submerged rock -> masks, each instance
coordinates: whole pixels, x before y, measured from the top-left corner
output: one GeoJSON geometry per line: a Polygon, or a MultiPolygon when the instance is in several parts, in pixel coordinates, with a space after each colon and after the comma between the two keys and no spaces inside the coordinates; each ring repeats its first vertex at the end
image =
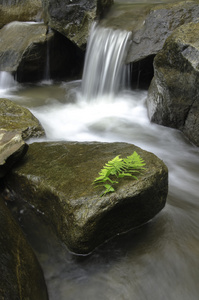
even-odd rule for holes
{"type": "Polygon", "coordinates": [[[55,231],[57,235],[70,251],[80,254],[87,254],[107,240],[118,234],[144,224],[154,217],[165,205],[168,189],[168,170],[164,163],[153,154],[145,151],[133,145],[122,143],[102,143],[53,142],[49,143],[34,143],[29,146],[29,150],[26,156],[9,174],[5,179],[6,189],[6,198],[12,200],[21,201],[21,205],[30,210],[35,210],[55,231]],[[100,196],[104,188],[95,188],[92,183],[105,163],[120,154],[122,158],[130,155],[135,151],[146,161],[146,169],[138,175],[138,180],[126,179],[122,179],[115,192],[102,197],[100,196]]]}
{"type": "Polygon", "coordinates": [[[25,155],[28,149],[28,146],[23,140],[20,133],[7,131],[3,130],[0,129],[0,178],[4,177],[6,173],[10,170],[13,165],[25,155]]]}
{"type": "Polygon", "coordinates": [[[48,298],[47,290],[42,270],[33,251],[28,243],[25,238],[18,224],[16,223],[1,197],[0,198],[0,279],[0,299],[12,299],[43,300],[47,300],[48,298]]]}
{"type": "Polygon", "coordinates": [[[2,98],[0,98],[0,129],[13,132],[20,133],[22,137],[24,140],[28,139],[32,137],[40,137],[44,135],[45,135],[44,129],[43,128],[40,123],[34,115],[27,109],[21,106],[10,100],[2,98]]]}
{"type": "Polygon", "coordinates": [[[198,60],[199,62],[199,33],[199,23],[190,23],[179,28],[168,38],[161,52],[156,57],[154,61],[154,66],[155,74],[149,90],[147,102],[148,106],[149,116],[152,121],[159,124],[179,129],[188,137],[191,142],[199,147],[199,67],[198,60]]]}

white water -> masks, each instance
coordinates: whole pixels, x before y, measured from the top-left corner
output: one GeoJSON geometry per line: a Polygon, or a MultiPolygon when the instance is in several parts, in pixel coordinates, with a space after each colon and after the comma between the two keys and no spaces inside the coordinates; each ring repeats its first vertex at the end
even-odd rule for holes
{"type": "Polygon", "coordinates": [[[128,49],[130,35],[132,34],[129,32],[117,30],[113,30],[109,28],[104,28],[97,26],[94,24],[91,29],[90,38],[88,44],[83,75],[82,84],[82,93],[83,97],[89,101],[93,100],[99,97],[106,95],[112,95],[116,94],[121,87],[122,82],[122,78],[125,66],[125,61],[128,49]]]}
{"type": "Polygon", "coordinates": [[[5,92],[5,90],[9,90],[16,87],[17,86],[17,82],[14,80],[13,76],[9,72],[1,71],[0,72],[0,94],[2,90],[2,92],[5,92]]]}

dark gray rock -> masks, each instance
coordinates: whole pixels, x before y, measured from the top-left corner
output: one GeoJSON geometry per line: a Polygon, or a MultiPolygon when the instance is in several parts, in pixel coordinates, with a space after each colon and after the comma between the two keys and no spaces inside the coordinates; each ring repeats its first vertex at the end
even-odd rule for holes
{"type": "Polygon", "coordinates": [[[132,42],[127,58],[127,62],[135,62],[143,59],[147,57],[152,55],[156,55],[162,48],[166,40],[171,34],[174,30],[184,24],[192,22],[198,22],[199,18],[199,4],[195,1],[181,1],[183,2],[175,3],[163,4],[152,7],[149,11],[145,10],[146,16],[143,21],[139,26],[135,23],[135,27],[131,29],[133,31],[132,42]]]}
{"type": "Polygon", "coordinates": [[[186,135],[191,142],[198,146],[199,146],[199,67],[199,41],[199,23],[190,23],[179,28],[168,38],[161,52],[155,57],[154,64],[155,75],[150,87],[147,100],[149,115],[151,121],[162,125],[179,129],[186,135]]]}
{"type": "Polygon", "coordinates": [[[23,141],[20,133],[14,132],[9,132],[0,129],[0,178],[4,177],[7,172],[11,169],[11,167],[25,155],[28,149],[28,145],[23,141]]]}
{"type": "Polygon", "coordinates": [[[86,45],[90,27],[94,20],[100,17],[112,4],[114,0],[66,0],[62,1],[54,0],[43,0],[44,16],[45,23],[51,27],[65,36],[74,43],[80,48],[84,50],[86,45]]]}
{"type": "Polygon", "coordinates": [[[45,135],[44,129],[43,128],[40,123],[34,115],[27,109],[21,106],[10,100],[6,99],[0,98],[0,129],[2,129],[8,131],[20,133],[22,137],[24,140],[28,139],[32,137],[40,137],[45,135]]]}
{"type": "Polygon", "coordinates": [[[13,218],[9,210],[0,196],[0,280],[0,299],[5,300],[17,299],[38,300],[47,300],[48,298],[47,290],[42,270],[33,251],[28,243],[25,238],[19,226],[13,218]]]}
{"type": "Polygon", "coordinates": [[[13,169],[5,179],[6,191],[6,198],[12,200],[21,201],[22,208],[26,204],[26,210],[30,210],[34,209],[55,231],[60,240],[66,244],[70,251],[82,254],[86,254],[107,240],[118,234],[144,224],[154,217],[165,205],[168,189],[168,171],[164,163],[153,154],[145,151],[133,145],[122,143],[97,143],[53,142],[51,143],[35,143],[30,145],[28,153],[20,163],[13,169]],[[130,155],[135,151],[146,161],[146,169],[138,175],[138,180],[126,179],[122,179],[115,192],[102,197],[100,197],[104,187],[96,188],[91,184],[105,163],[120,154],[122,158],[130,155]]]}

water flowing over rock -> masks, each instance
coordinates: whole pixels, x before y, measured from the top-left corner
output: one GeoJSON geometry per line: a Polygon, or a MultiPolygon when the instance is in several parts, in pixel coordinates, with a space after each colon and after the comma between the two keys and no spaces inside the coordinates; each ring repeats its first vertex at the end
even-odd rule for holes
{"type": "Polygon", "coordinates": [[[82,81],[82,95],[88,100],[95,99],[103,95],[113,95],[117,93],[121,87],[122,81],[125,70],[125,66],[124,65],[129,46],[129,41],[131,34],[130,32],[118,30],[113,30],[108,28],[104,28],[99,26],[93,25],[90,34],[89,41],[87,47],[85,63],[82,81]],[[98,54],[96,57],[96,52],[98,54]]]}
{"type": "Polygon", "coordinates": [[[199,6],[197,1],[183,1],[172,3],[166,3],[158,4],[145,2],[147,3],[133,3],[129,1],[128,3],[117,3],[113,5],[108,15],[99,22],[103,26],[132,32],[131,42],[128,54],[126,59],[126,63],[132,63],[131,74],[132,80],[134,88],[141,87],[148,88],[153,76],[153,60],[155,56],[162,48],[166,40],[174,30],[184,24],[192,22],[198,23],[199,17],[199,6]]]}
{"type": "Polygon", "coordinates": [[[55,231],[58,236],[67,246],[73,252],[83,254],[87,254],[108,239],[118,234],[142,225],[151,219],[164,207],[167,195],[168,187],[168,171],[164,163],[153,154],[145,151],[133,145],[122,143],[100,143],[96,142],[90,143],[66,142],[34,143],[29,146],[29,151],[22,161],[9,174],[5,179],[6,189],[6,199],[15,200],[27,209],[34,209],[55,231]],[[92,184],[93,180],[97,177],[100,170],[107,161],[120,154],[122,158],[130,155],[135,151],[146,161],[146,170],[138,175],[138,180],[122,180],[115,193],[100,198],[103,188],[95,188],[92,184]]]}
{"type": "Polygon", "coordinates": [[[91,24],[105,12],[112,4],[114,0],[83,0],[79,1],[75,0],[67,0],[63,1],[51,0],[43,0],[44,16],[45,23],[54,29],[61,33],[82,49],[85,49],[90,28],[91,24]]]}
{"type": "Polygon", "coordinates": [[[4,177],[5,175],[11,168],[14,164],[16,162],[24,156],[28,149],[28,145],[22,140],[21,134],[14,132],[9,132],[0,129],[0,178],[4,177]]]}
{"type": "Polygon", "coordinates": [[[0,299],[5,299],[9,300],[14,299],[43,300],[47,300],[48,298],[47,290],[45,282],[41,268],[33,251],[28,243],[25,238],[19,226],[13,218],[9,210],[0,196],[0,265],[0,299]]]}
{"type": "Polygon", "coordinates": [[[199,146],[199,70],[198,66],[199,56],[199,33],[199,24],[191,23],[182,26],[173,33],[167,40],[161,52],[156,57],[154,63],[155,75],[150,87],[147,101],[150,120],[159,124],[175,128],[182,130],[187,137],[196,145],[199,146]]]}
{"type": "Polygon", "coordinates": [[[1,0],[0,3],[0,17],[1,15],[0,22],[0,28],[9,23],[15,21],[40,21],[42,18],[42,1],[40,0],[17,0],[19,1],[13,0],[1,0]]]}
{"type": "Polygon", "coordinates": [[[43,128],[39,122],[29,110],[21,106],[10,100],[6,99],[0,99],[0,129],[13,132],[20,133],[25,140],[31,137],[39,137],[44,135],[45,133],[43,128]]]}

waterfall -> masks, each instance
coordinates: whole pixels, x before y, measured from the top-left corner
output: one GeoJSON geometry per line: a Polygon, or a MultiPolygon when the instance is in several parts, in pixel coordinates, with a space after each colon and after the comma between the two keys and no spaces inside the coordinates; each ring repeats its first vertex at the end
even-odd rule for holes
{"type": "Polygon", "coordinates": [[[8,89],[16,86],[17,84],[13,77],[9,72],[1,71],[0,72],[0,89],[8,89]]]}
{"type": "Polygon", "coordinates": [[[115,30],[108,28],[103,28],[94,24],[91,29],[90,36],[88,43],[84,68],[82,82],[82,94],[85,99],[89,101],[97,98],[104,95],[113,95],[117,93],[121,86],[124,80],[124,71],[127,67],[125,65],[125,60],[127,55],[128,47],[130,43],[130,39],[131,33],[126,31],[115,30]]]}

